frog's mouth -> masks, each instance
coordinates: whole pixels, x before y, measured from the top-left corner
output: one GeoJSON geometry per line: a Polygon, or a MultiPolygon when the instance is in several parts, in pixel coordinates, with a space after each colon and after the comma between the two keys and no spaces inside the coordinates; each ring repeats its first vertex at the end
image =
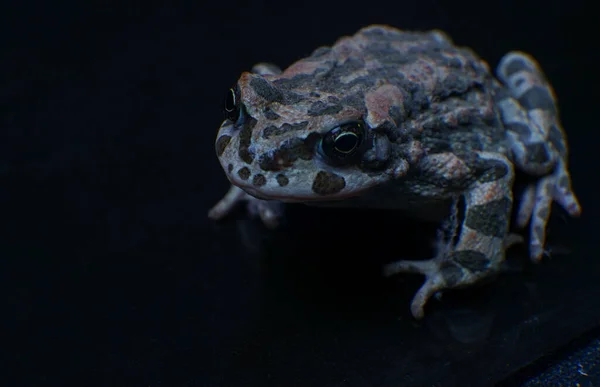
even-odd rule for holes
{"type": "Polygon", "coordinates": [[[321,203],[346,200],[360,196],[366,191],[362,189],[357,190],[350,187],[335,193],[321,194],[316,194],[311,187],[305,187],[300,190],[298,186],[284,187],[278,187],[275,189],[271,189],[264,187],[258,188],[246,182],[242,182],[235,179],[230,179],[231,183],[243,190],[250,195],[258,199],[272,201],[279,201],[287,203],[308,203],[318,205],[321,203]]]}

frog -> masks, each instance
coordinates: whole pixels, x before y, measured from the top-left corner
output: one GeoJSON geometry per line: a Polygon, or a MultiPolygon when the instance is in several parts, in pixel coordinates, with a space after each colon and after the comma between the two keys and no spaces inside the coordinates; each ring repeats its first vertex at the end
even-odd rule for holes
{"type": "Polygon", "coordinates": [[[510,230],[514,210],[517,229],[529,228],[529,258],[536,263],[544,257],[547,225],[554,201],[573,217],[580,216],[581,207],[572,187],[568,166],[568,143],[559,117],[556,94],[536,59],[523,51],[510,51],[500,59],[495,72],[470,48],[456,45],[448,34],[440,30],[408,31],[385,25],[370,25],[349,36],[343,36],[330,46],[323,46],[283,70],[272,63],[259,63],[241,75],[225,99],[225,118],[216,134],[215,152],[232,188],[207,214],[213,219],[224,219],[239,203],[245,203],[250,214],[259,217],[267,227],[279,227],[285,203],[367,209],[402,210],[425,214],[432,208],[447,208],[430,259],[403,257],[382,267],[383,276],[412,272],[424,276],[424,281],[411,300],[410,311],[416,320],[424,318],[426,302],[450,289],[467,288],[491,278],[501,270],[509,247],[525,240],[510,230]],[[516,206],[513,193],[516,172],[530,177],[516,206]]]}

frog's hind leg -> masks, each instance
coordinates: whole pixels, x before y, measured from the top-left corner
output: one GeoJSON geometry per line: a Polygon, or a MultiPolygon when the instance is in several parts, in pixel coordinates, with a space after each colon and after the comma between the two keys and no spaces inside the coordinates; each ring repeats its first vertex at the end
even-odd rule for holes
{"type": "MultiPolygon", "coordinates": [[[[508,233],[509,222],[512,209],[512,191],[514,171],[510,162],[501,155],[479,151],[475,168],[480,172],[477,180],[464,192],[465,204],[465,212],[457,242],[449,241],[449,243],[439,242],[436,256],[428,260],[403,260],[389,264],[384,267],[384,275],[388,276],[400,273],[419,273],[425,275],[425,282],[412,299],[411,312],[416,319],[423,318],[425,304],[434,294],[445,289],[462,287],[473,284],[499,271],[504,260],[504,251],[511,245],[519,242],[519,239],[508,233]]],[[[453,235],[457,219],[451,214],[448,229],[453,235]]]]}
{"type": "Polygon", "coordinates": [[[525,227],[530,220],[530,255],[533,260],[541,260],[544,250],[546,227],[550,213],[550,207],[553,200],[558,202],[572,216],[579,216],[581,209],[571,186],[570,176],[567,167],[567,148],[566,137],[561,127],[554,93],[536,61],[526,53],[512,52],[504,56],[498,65],[497,74],[504,87],[498,84],[495,99],[512,145],[511,148],[517,168],[533,176],[542,176],[538,181],[525,189],[517,215],[517,226],[525,227]]]}

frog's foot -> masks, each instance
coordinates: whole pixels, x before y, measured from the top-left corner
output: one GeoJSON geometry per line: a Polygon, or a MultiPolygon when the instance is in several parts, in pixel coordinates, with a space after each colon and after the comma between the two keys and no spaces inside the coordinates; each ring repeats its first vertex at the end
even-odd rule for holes
{"type": "Polygon", "coordinates": [[[528,186],[523,193],[519,209],[517,213],[516,225],[522,229],[530,222],[530,256],[533,261],[539,261],[543,257],[547,224],[550,215],[552,202],[555,201],[560,205],[572,216],[579,216],[581,212],[581,208],[575,195],[572,190],[568,173],[562,162],[559,162],[556,169],[553,174],[543,177],[535,183],[528,186]]]}
{"type": "Polygon", "coordinates": [[[521,200],[516,222],[519,227],[525,227],[530,220],[530,255],[532,260],[537,261],[543,257],[546,229],[552,201],[556,201],[572,216],[578,216],[581,211],[577,198],[573,192],[567,167],[567,159],[568,155],[566,137],[561,127],[554,92],[536,61],[528,55],[520,52],[511,52],[503,57],[498,67],[497,76],[504,84],[508,93],[500,91],[497,96],[497,103],[502,114],[502,119],[512,140],[512,149],[518,168],[531,175],[542,176],[537,182],[526,188],[521,200]]]}
{"type": "Polygon", "coordinates": [[[412,300],[411,311],[416,320],[424,316],[424,306],[431,296],[445,289],[462,287],[474,284],[500,271],[508,247],[519,242],[519,238],[508,232],[510,216],[512,209],[512,190],[514,175],[512,165],[505,156],[486,152],[476,152],[475,157],[469,161],[471,168],[478,171],[477,180],[471,183],[461,194],[464,201],[464,216],[458,221],[456,200],[452,206],[448,220],[443,224],[436,244],[437,250],[434,258],[423,261],[404,260],[389,264],[384,267],[384,274],[388,276],[398,273],[419,273],[425,275],[425,281],[412,300]],[[456,229],[460,225],[460,232],[456,229]]]}
{"type": "Polygon", "coordinates": [[[425,276],[425,282],[417,292],[413,298],[411,305],[411,313],[417,319],[423,318],[424,314],[424,306],[431,297],[437,293],[447,289],[462,287],[474,284],[478,282],[483,278],[488,276],[495,270],[490,266],[486,264],[490,262],[484,255],[476,251],[468,250],[456,251],[451,253],[431,259],[419,261],[415,260],[404,260],[391,263],[385,266],[383,270],[386,277],[400,273],[417,273],[425,276]]]}
{"type": "Polygon", "coordinates": [[[240,202],[245,202],[247,207],[248,213],[253,216],[259,216],[263,223],[269,228],[276,228],[280,223],[283,213],[283,203],[276,201],[270,201],[258,199],[250,195],[238,187],[232,185],[224,197],[214,206],[209,210],[208,214],[209,218],[217,220],[223,218],[233,211],[233,210],[240,202]]]}
{"type": "MultiPolygon", "coordinates": [[[[495,260],[487,257],[484,253],[473,250],[458,250],[447,252],[446,244],[436,257],[428,260],[402,260],[388,264],[383,267],[383,273],[385,277],[403,273],[417,273],[425,276],[425,281],[413,298],[411,305],[411,313],[417,319],[423,318],[425,305],[430,298],[443,290],[463,287],[477,283],[500,270],[500,266],[494,264],[495,260]]],[[[508,233],[504,241],[502,251],[512,246],[523,242],[523,238],[516,234],[508,233]]],[[[438,247],[444,244],[439,242],[438,247]]]]}

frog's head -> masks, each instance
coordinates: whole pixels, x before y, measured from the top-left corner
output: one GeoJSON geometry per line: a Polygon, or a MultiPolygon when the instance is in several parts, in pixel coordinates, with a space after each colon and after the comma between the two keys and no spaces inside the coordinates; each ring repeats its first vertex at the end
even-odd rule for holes
{"type": "MultiPolygon", "coordinates": [[[[342,96],[334,90],[316,87],[314,79],[306,78],[303,83],[297,74],[294,78],[287,78],[283,75],[261,75],[244,73],[234,87],[230,89],[225,104],[226,118],[219,130],[216,140],[216,151],[222,166],[232,184],[261,199],[297,202],[337,200],[359,195],[370,188],[390,179],[399,170],[393,161],[394,145],[389,139],[384,125],[375,125],[384,121],[378,111],[386,105],[384,95],[380,92],[366,93],[361,89],[348,89],[342,96]],[[367,110],[374,97],[378,108],[373,111],[367,110]]],[[[387,103],[384,116],[391,109],[387,103]]]]}

